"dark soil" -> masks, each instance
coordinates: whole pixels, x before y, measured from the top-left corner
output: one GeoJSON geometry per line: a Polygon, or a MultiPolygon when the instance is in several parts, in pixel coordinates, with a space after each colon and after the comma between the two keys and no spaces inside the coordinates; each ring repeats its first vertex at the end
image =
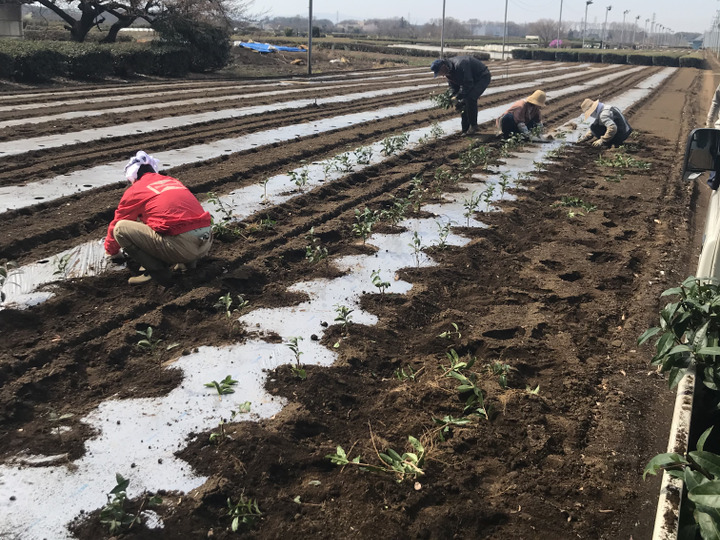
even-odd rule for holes
{"type": "MultiPolygon", "coordinates": [[[[400,277],[414,284],[408,295],[365,295],[363,307],[380,319],[375,327],[352,324],[344,337],[338,324],[329,328],[324,339],[329,348],[341,338],[337,362],[330,368],[309,366],[302,382],[284,365],[268,375],[267,391],[289,400],[286,408],[275,417],[257,422],[228,423],[226,438],[216,445],[199,433],[177,454],[209,482],[189,494],[161,493],[164,530],[132,529],[122,538],[232,538],[226,500],[255,499],[263,515],[239,529],[239,537],[266,538],[650,538],[658,490],[658,479],[642,482],[643,465],[665,448],[674,394],[649,365],[650,347],[636,347],[637,336],[656,322],[661,292],[694,272],[697,251],[689,248],[703,219],[692,212],[697,190],[677,180],[687,130],[702,123],[712,81],[711,73],[681,68],[662,88],[627,114],[636,130],[625,151],[651,167],[615,169],[595,163],[602,151],[571,145],[502,205],[502,212],[481,215],[487,229],[461,229],[473,240],[466,247],[431,251],[437,267],[404,269],[400,277]],[[351,456],[377,466],[379,450],[411,451],[407,436],[417,437],[427,450],[422,475],[412,479],[333,465],[326,456],[341,446],[351,456]],[[449,350],[476,361],[473,368],[490,417],[464,414],[465,397],[446,374],[449,350]],[[582,199],[597,209],[574,217],[558,204],[564,196],[582,199]],[[511,366],[505,389],[489,368],[495,362],[511,366]],[[447,416],[471,420],[443,431],[434,420],[447,416]],[[438,338],[455,323],[460,333],[438,338]]],[[[304,260],[305,233],[312,226],[333,257],[366,251],[349,229],[355,207],[386,208],[392,195],[406,196],[416,175],[430,179],[438,166],[455,167],[469,140],[453,136],[329,184],[243,222],[244,238],[217,240],[209,257],[170,287],[129,288],[122,273],[70,281],[50,300],[29,310],[0,310],[0,456],[6,460],[20,451],[81,456],[90,433],[79,420],[107,397],[162,396],[181,382],[182,373],[161,366],[198,346],[243,341],[248,330],[232,330],[214,304],[222,293],[243,294],[252,309],[297,304],[302,298],[286,289],[297,281],[336,274],[332,268],[304,260]],[[137,331],[151,325],[166,342],[181,342],[182,348],[150,357],[135,346],[137,331]],[[49,427],[48,414],[74,413],[61,439],[49,427]],[[277,221],[272,230],[258,227],[265,216],[277,221]]],[[[372,123],[208,163],[170,170],[203,198],[208,191],[222,193],[364,142],[452,116],[436,110],[372,123]]],[[[103,234],[123,188],[109,188],[3,215],[0,257],[27,263],[103,234]]],[[[189,128],[171,136],[143,135],[3,158],[0,181],[7,185],[94,165],[99,159],[123,159],[140,147],[151,152],[298,120],[280,111],[265,118],[189,128]]],[[[578,116],[579,94],[551,101],[544,114],[550,128],[578,116]]],[[[73,532],[82,540],[109,537],[96,512],[77,522],[73,532]]],[[[480,108],[525,97],[521,90],[480,98],[480,108]]],[[[648,74],[629,75],[602,96],[607,101],[648,74]]],[[[501,143],[485,125],[477,139],[496,153],[501,143]]],[[[82,127],[111,124],[116,118],[88,117],[82,127]]],[[[371,110],[384,105],[359,102],[342,106],[347,110],[371,110]]],[[[43,132],[43,125],[27,124],[22,137],[43,132]]],[[[301,110],[310,119],[338,111],[301,110]]]]}

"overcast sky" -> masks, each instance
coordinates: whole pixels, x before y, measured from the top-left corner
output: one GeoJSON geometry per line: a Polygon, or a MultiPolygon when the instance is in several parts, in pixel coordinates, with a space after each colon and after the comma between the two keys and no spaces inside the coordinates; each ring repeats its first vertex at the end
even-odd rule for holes
{"type": "MultiPolygon", "coordinates": [[[[639,15],[639,28],[644,28],[645,19],[652,19],[654,13],[656,23],[674,31],[703,32],[709,28],[720,5],[720,0],[595,0],[588,7],[588,23],[603,23],[607,5],[613,6],[608,13],[608,22],[622,22],[624,10],[629,10],[625,20],[630,23],[639,15]]],[[[414,24],[424,23],[431,19],[441,19],[443,0],[362,0],[358,3],[335,0],[313,0],[313,17],[327,18],[333,21],[351,18],[356,19],[404,17],[414,24]]],[[[496,21],[504,21],[505,0],[486,0],[473,2],[466,0],[445,0],[446,16],[462,20],[474,19],[496,21]]],[[[508,20],[519,23],[530,22],[543,18],[559,19],[561,0],[508,0],[508,20]]],[[[302,15],[307,17],[309,0],[255,0],[251,11],[267,13],[269,17],[302,15]]],[[[584,18],[585,0],[562,0],[562,20],[581,22],[584,18]]]]}

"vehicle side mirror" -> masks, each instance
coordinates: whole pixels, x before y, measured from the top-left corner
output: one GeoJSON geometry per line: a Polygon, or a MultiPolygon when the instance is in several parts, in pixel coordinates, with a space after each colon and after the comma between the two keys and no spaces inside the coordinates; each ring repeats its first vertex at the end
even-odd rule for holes
{"type": "Polygon", "coordinates": [[[685,153],[682,178],[685,181],[697,178],[703,172],[707,171],[720,172],[720,129],[700,128],[692,131],[689,135],[685,153]]]}

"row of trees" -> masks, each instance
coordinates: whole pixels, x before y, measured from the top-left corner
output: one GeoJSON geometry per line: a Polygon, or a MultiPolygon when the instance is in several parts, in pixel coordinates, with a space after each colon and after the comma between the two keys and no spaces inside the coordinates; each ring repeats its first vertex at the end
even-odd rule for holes
{"type": "Polygon", "coordinates": [[[101,42],[115,42],[119,31],[128,27],[138,20],[142,20],[154,28],[161,29],[178,25],[182,21],[197,23],[205,30],[215,28],[221,31],[226,31],[235,26],[238,20],[245,18],[253,0],[3,0],[24,4],[39,4],[51,11],[62,20],[73,41],[83,42],[91,30],[96,27],[100,30],[110,24],[109,29],[101,42]]]}

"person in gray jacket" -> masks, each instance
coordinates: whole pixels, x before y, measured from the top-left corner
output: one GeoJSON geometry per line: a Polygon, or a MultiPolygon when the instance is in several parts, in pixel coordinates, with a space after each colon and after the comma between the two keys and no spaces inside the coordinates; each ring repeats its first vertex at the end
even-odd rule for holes
{"type": "Polygon", "coordinates": [[[592,117],[594,119],[587,133],[580,138],[576,143],[581,144],[592,139],[596,139],[591,144],[595,147],[601,147],[620,146],[629,136],[633,130],[621,112],[617,107],[611,106],[603,103],[598,100],[585,99],[581,105],[581,109],[584,115],[585,121],[592,117]]]}
{"type": "Polygon", "coordinates": [[[446,59],[438,59],[433,62],[430,67],[435,77],[445,76],[452,92],[452,96],[456,104],[456,110],[461,111],[461,125],[462,133],[470,135],[477,132],[477,118],[478,114],[477,101],[490,84],[491,78],[490,71],[484,63],[471,56],[457,56],[446,59]]]}
{"type": "Polygon", "coordinates": [[[706,128],[713,128],[720,129],[720,86],[719,84],[714,93],[713,98],[710,109],[709,109],[706,121],[706,128]]]}

